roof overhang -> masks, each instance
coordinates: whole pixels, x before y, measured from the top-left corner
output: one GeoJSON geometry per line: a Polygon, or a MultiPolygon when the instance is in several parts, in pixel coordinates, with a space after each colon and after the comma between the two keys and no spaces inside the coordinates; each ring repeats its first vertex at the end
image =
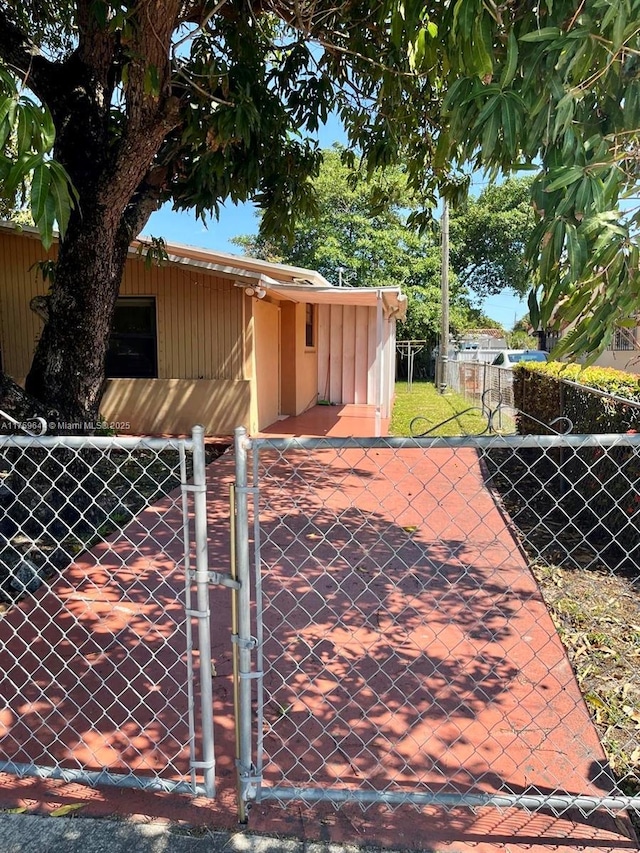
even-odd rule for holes
{"type": "MultiPolygon", "coordinates": [[[[376,307],[380,299],[384,316],[404,320],[406,315],[407,300],[398,287],[366,287],[356,288],[350,287],[318,286],[304,282],[291,283],[278,281],[263,275],[257,284],[252,295],[263,296],[267,294],[278,299],[301,303],[344,305],[368,307],[376,307]]],[[[241,287],[245,286],[243,282],[236,282],[236,286],[241,287]]]]}

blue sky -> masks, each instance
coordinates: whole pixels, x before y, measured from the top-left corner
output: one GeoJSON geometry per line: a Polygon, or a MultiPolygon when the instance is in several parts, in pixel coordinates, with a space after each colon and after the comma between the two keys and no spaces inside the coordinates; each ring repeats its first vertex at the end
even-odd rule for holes
{"type": "MultiPolygon", "coordinates": [[[[219,220],[211,219],[206,226],[190,212],[174,212],[168,204],[152,215],[145,228],[145,234],[162,237],[169,242],[174,242],[238,254],[242,253],[240,248],[231,243],[232,238],[238,235],[256,233],[258,225],[254,206],[250,203],[235,205],[230,203],[222,209],[219,220]]],[[[523,316],[527,311],[526,301],[520,299],[509,292],[505,292],[484,300],[483,307],[486,314],[503,325],[507,329],[511,329],[515,321],[523,316]]],[[[319,130],[318,139],[321,147],[328,148],[336,142],[346,143],[344,130],[337,116],[330,116],[328,122],[319,130]]],[[[475,187],[479,193],[482,184],[480,180],[475,187]]]]}

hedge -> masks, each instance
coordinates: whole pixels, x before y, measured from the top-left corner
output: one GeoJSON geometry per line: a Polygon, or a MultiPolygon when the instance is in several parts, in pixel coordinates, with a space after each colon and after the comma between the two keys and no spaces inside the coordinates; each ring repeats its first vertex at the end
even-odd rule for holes
{"type": "MultiPolygon", "coordinates": [[[[624,446],[609,448],[588,448],[571,450],[551,449],[546,452],[532,450],[525,462],[539,489],[551,502],[550,517],[555,514],[565,527],[579,530],[586,541],[592,542],[599,557],[612,569],[637,567],[640,556],[640,496],[637,486],[640,481],[640,448],[624,446]]],[[[626,405],[624,400],[640,402],[640,376],[609,368],[591,367],[583,369],[581,365],[552,362],[544,364],[523,363],[514,369],[514,401],[519,413],[516,419],[519,434],[549,434],[553,430],[545,427],[556,418],[568,418],[573,424],[571,432],[575,434],[640,432],[640,408],[626,405]],[[589,388],[615,395],[613,399],[594,394],[589,388]]],[[[555,425],[556,432],[566,432],[566,426],[561,423],[555,425]]]]}
{"type": "MultiPolygon", "coordinates": [[[[580,364],[567,364],[559,362],[540,363],[524,362],[514,368],[514,405],[520,413],[516,418],[518,433],[523,434],[545,434],[553,431],[542,426],[564,416],[573,423],[573,434],[608,433],[619,433],[634,430],[640,431],[640,407],[627,406],[623,401],[610,399],[590,392],[591,388],[640,404],[640,376],[610,368],[596,367],[583,368],[580,364]],[[568,380],[579,385],[569,384],[560,380],[568,380]]],[[[564,428],[560,424],[555,430],[562,432],[564,428]]]]}

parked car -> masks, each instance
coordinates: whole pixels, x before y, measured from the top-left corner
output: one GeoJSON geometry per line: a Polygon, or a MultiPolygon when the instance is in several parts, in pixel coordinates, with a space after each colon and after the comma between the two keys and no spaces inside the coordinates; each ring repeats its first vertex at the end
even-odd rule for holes
{"type": "Polygon", "coordinates": [[[527,361],[544,362],[548,361],[548,353],[540,350],[507,350],[500,351],[500,352],[493,361],[491,365],[499,366],[511,369],[516,364],[523,361],[527,361]]]}

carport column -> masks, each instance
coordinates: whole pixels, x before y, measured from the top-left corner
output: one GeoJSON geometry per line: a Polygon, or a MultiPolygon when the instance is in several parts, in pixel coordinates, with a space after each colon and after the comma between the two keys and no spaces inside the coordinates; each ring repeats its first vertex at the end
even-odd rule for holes
{"type": "Polygon", "coordinates": [[[376,312],[376,398],[375,421],[375,437],[381,436],[381,415],[383,395],[384,379],[384,366],[383,362],[384,358],[383,335],[383,310],[382,291],[377,291],[376,312]]]}

